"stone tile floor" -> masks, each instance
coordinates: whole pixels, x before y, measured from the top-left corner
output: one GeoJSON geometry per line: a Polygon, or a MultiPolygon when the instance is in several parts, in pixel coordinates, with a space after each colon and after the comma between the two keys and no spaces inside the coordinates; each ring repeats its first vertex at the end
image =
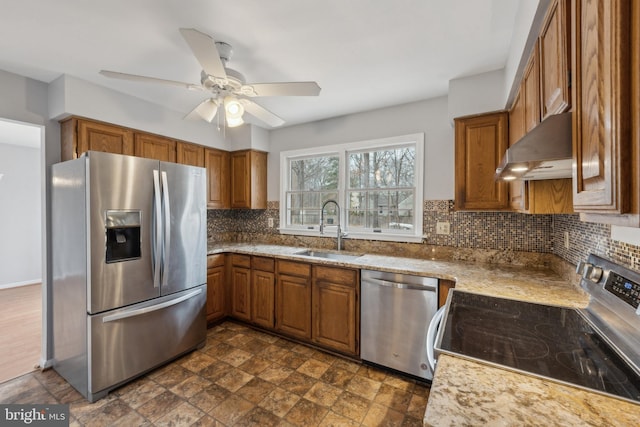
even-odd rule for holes
{"type": "Polygon", "coordinates": [[[92,404],[87,401],[53,370],[37,371],[0,384],[0,403],[64,403],[70,405],[70,426],[349,426],[421,426],[430,388],[421,382],[341,358],[228,321],[209,329],[205,346],[112,392],[106,397],[92,404]]]}

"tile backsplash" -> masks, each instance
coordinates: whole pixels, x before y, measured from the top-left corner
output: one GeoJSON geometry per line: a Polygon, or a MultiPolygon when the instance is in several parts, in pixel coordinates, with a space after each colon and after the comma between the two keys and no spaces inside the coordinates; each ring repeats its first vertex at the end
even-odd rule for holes
{"type": "MultiPolygon", "coordinates": [[[[578,215],[532,215],[508,212],[477,212],[455,211],[453,200],[429,200],[424,202],[422,243],[396,243],[345,239],[345,249],[349,251],[387,254],[392,252],[397,255],[430,259],[448,259],[519,264],[542,264],[547,262],[550,253],[574,265],[592,252],[632,268],[640,269],[640,247],[610,240],[610,225],[581,222],[578,215]],[[436,222],[450,222],[450,235],[436,234],[436,222]],[[569,238],[569,249],[564,246],[565,231],[569,238]]],[[[279,201],[270,201],[266,210],[208,210],[208,238],[210,245],[219,242],[235,242],[258,243],[325,248],[334,248],[335,240],[331,238],[282,235],[278,232],[279,222],[279,201]],[[273,227],[268,226],[270,217],[274,223],[273,227]]]]}

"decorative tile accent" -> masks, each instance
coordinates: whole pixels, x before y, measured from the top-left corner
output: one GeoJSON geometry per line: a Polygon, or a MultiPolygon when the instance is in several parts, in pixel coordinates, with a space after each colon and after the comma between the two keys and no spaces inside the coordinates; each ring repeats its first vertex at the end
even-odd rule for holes
{"type": "Polygon", "coordinates": [[[586,260],[589,254],[593,253],[635,270],[640,270],[640,247],[622,242],[611,240],[611,226],[607,224],[601,224],[581,221],[578,214],[572,215],[554,215],[553,253],[575,266],[580,261],[586,260]],[[569,232],[570,249],[566,249],[564,245],[564,232],[569,232]]]}
{"type": "MultiPolygon", "coordinates": [[[[640,247],[610,240],[610,225],[581,222],[578,215],[533,215],[508,212],[480,212],[454,211],[454,200],[425,200],[423,215],[423,243],[401,243],[344,239],[345,249],[349,251],[377,254],[393,253],[399,256],[443,260],[447,259],[489,263],[528,264],[549,264],[549,257],[543,254],[552,254],[574,266],[581,260],[585,260],[590,253],[594,253],[640,271],[640,247]],[[436,222],[449,222],[451,233],[447,235],[436,235],[436,222]],[[570,249],[564,247],[564,231],[569,232],[570,249]]],[[[336,242],[333,238],[282,235],[278,232],[279,222],[279,201],[268,201],[266,210],[208,210],[208,240],[210,244],[225,242],[256,243],[333,249],[336,242]],[[268,228],[268,218],[274,219],[274,228],[268,228]]],[[[564,269],[563,264],[554,262],[553,268],[564,269]]]]}

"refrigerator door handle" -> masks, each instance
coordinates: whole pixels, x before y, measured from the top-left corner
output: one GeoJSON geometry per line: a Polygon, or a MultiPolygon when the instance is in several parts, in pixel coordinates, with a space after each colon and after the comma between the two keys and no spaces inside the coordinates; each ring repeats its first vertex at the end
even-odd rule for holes
{"type": "Polygon", "coordinates": [[[138,309],[128,310],[104,317],[102,322],[105,323],[141,315],[166,308],[175,305],[192,298],[202,293],[203,289],[198,289],[179,297],[166,301],[162,303],[138,309]]]}
{"type": "Polygon", "coordinates": [[[153,283],[155,288],[159,287],[160,283],[160,275],[162,244],[162,225],[161,220],[162,216],[161,207],[159,170],[153,169],[154,191],[154,195],[153,230],[151,234],[152,258],[153,283]]]}
{"type": "Polygon", "coordinates": [[[169,263],[170,257],[170,237],[171,239],[170,230],[171,217],[170,210],[169,190],[166,170],[161,172],[163,192],[163,209],[164,231],[164,245],[163,268],[162,280],[161,285],[165,287],[167,280],[167,274],[164,273],[169,263]]]}

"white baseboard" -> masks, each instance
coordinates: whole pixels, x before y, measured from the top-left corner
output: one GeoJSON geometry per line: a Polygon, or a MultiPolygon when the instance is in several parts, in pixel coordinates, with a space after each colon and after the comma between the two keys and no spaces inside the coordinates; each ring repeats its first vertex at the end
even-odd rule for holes
{"type": "Polygon", "coordinates": [[[31,280],[24,281],[20,282],[16,282],[2,285],[0,285],[0,289],[6,289],[29,285],[42,283],[42,279],[33,279],[31,280]]]}

